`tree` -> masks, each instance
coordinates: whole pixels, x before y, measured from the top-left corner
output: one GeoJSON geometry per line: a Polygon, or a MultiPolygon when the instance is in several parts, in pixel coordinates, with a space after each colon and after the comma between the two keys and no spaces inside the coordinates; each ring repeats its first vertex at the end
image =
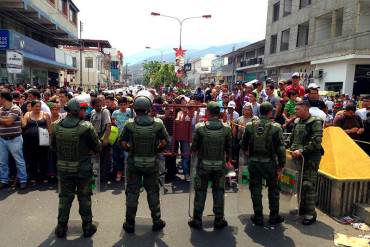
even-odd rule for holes
{"type": "Polygon", "coordinates": [[[176,76],[175,72],[175,68],[173,64],[161,63],[157,61],[151,61],[143,64],[144,72],[144,84],[151,87],[158,88],[163,85],[167,86],[171,86],[175,85],[178,81],[178,79],[176,76]]]}

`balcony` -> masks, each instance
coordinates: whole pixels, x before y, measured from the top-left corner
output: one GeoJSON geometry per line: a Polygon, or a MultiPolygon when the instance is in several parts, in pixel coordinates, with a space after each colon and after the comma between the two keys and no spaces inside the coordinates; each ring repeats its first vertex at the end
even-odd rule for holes
{"type": "Polygon", "coordinates": [[[238,67],[236,69],[237,71],[240,70],[263,67],[263,58],[259,57],[260,58],[252,58],[245,61],[240,62],[238,67]]]}
{"type": "Polygon", "coordinates": [[[57,40],[68,39],[77,39],[78,35],[78,29],[76,24],[70,21],[66,15],[61,12],[52,4],[48,1],[44,0],[0,0],[0,14],[6,17],[6,18],[13,19],[22,24],[31,28],[37,28],[39,32],[44,33],[45,36],[50,38],[52,37],[57,40]]]}

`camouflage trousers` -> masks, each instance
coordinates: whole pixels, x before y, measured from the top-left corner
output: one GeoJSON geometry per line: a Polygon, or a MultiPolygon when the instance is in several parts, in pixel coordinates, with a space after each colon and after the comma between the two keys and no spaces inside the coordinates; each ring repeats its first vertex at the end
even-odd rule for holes
{"type": "Polygon", "coordinates": [[[320,158],[317,158],[313,159],[310,157],[305,157],[305,161],[303,173],[302,184],[301,198],[300,211],[304,213],[306,215],[316,216],[315,205],[316,205],[317,197],[316,190],[318,175],[318,170],[320,162],[320,158]]]}
{"type": "Polygon", "coordinates": [[[279,200],[280,198],[276,166],[269,162],[263,162],[249,161],[248,166],[249,171],[250,175],[250,186],[249,186],[255,214],[262,214],[263,210],[262,199],[262,179],[266,179],[266,184],[268,188],[268,194],[270,214],[279,214],[279,200]]]}
{"type": "Polygon", "coordinates": [[[197,173],[194,179],[194,188],[195,192],[194,205],[194,210],[193,217],[201,218],[204,210],[207,193],[208,186],[208,182],[211,181],[212,183],[213,207],[213,211],[216,218],[220,218],[224,217],[224,196],[225,178],[225,174],[224,170],[207,171],[201,168],[197,169],[197,173]]]}
{"type": "Polygon", "coordinates": [[[154,223],[158,222],[161,218],[160,202],[159,197],[159,172],[157,167],[153,168],[139,168],[129,163],[127,170],[126,200],[126,221],[135,221],[136,213],[137,213],[138,201],[140,193],[140,188],[143,184],[147,194],[147,199],[151,213],[151,216],[154,223]]]}
{"type": "Polygon", "coordinates": [[[72,203],[76,193],[79,203],[79,213],[83,222],[92,222],[91,197],[92,193],[91,182],[92,182],[91,178],[82,178],[78,176],[71,176],[60,176],[59,179],[60,183],[59,204],[58,223],[64,224],[68,222],[72,203]]]}

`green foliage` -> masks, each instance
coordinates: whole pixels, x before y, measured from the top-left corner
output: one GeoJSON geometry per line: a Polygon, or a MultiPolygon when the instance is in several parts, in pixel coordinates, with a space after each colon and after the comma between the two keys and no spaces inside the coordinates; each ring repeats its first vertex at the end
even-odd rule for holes
{"type": "Polygon", "coordinates": [[[168,86],[172,86],[176,84],[178,82],[178,78],[176,76],[175,72],[175,68],[173,64],[162,63],[158,61],[151,61],[143,64],[144,74],[144,84],[151,87],[158,88],[162,85],[168,86]]]}

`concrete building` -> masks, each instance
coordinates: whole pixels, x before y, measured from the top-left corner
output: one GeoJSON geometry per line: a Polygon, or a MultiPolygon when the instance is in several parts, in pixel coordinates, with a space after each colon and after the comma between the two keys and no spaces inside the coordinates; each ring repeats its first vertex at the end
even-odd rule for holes
{"type": "Polygon", "coordinates": [[[315,82],[321,86],[321,90],[341,91],[346,94],[370,94],[370,1],[365,0],[269,0],[266,30],[265,66],[269,76],[275,79],[288,79],[293,72],[301,72],[303,84],[315,82]]]}
{"type": "Polygon", "coordinates": [[[73,64],[77,70],[65,70],[61,72],[60,77],[61,84],[77,87],[83,86],[81,87],[86,90],[97,89],[98,85],[102,88],[108,87],[111,80],[111,57],[109,53],[111,46],[109,42],[105,40],[95,40],[83,39],[79,41],[79,45],[75,46],[72,44],[62,47],[63,51],[72,56],[73,64]],[[82,74],[80,69],[82,65],[82,74]],[[82,57],[82,63],[81,62],[80,57],[82,57]]]}
{"type": "Polygon", "coordinates": [[[58,48],[59,45],[63,45],[67,42],[76,42],[78,35],[78,9],[72,0],[1,0],[0,6],[0,82],[21,83],[26,83],[44,85],[59,85],[59,71],[64,69],[69,70],[75,70],[71,56],[58,48]],[[21,74],[9,74],[7,70],[6,61],[6,52],[8,49],[15,50],[23,54],[24,63],[21,74]]]}
{"type": "Polygon", "coordinates": [[[208,54],[204,56],[203,57],[192,60],[191,63],[192,64],[191,71],[187,72],[186,82],[190,85],[198,86],[202,84],[209,83],[210,81],[211,75],[210,75],[212,67],[212,61],[216,58],[216,54],[208,54]]]}
{"type": "Polygon", "coordinates": [[[236,81],[249,81],[257,79],[262,81],[265,79],[264,60],[265,44],[265,40],[262,40],[246,46],[224,55],[225,58],[226,56],[229,63],[222,68],[226,71],[225,77],[226,77],[225,83],[226,81],[230,84],[236,81]],[[232,73],[230,75],[230,69],[232,73]]]}

